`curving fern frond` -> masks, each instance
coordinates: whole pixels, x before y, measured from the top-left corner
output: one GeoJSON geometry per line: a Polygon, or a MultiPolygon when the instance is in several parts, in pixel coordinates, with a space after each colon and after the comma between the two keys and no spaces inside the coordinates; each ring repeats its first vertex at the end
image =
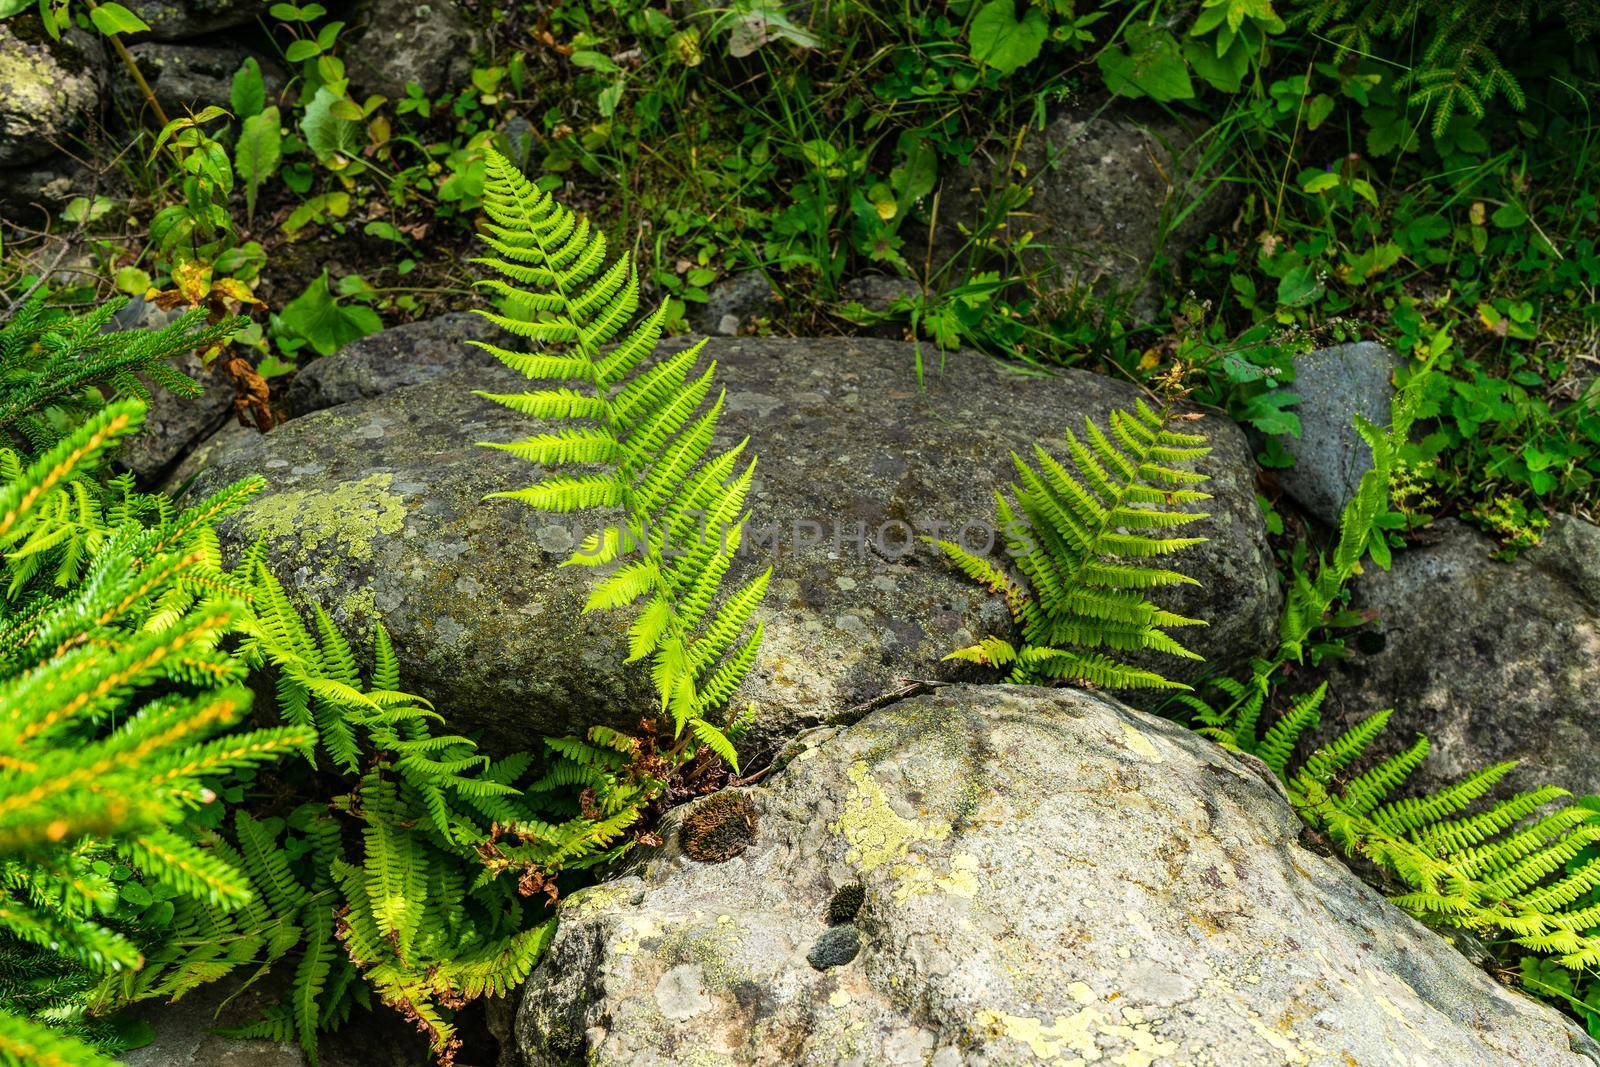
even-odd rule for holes
{"type": "Polygon", "coordinates": [[[491,150],[487,153],[486,241],[494,254],[477,260],[501,276],[481,283],[498,299],[502,312],[480,311],[491,322],[537,347],[526,353],[474,341],[514,370],[542,384],[521,394],[479,394],[546,424],[520,441],[485,443],[551,470],[530,487],[494,494],[552,512],[616,508],[621,520],[590,536],[567,563],[611,568],[590,594],[585,611],[635,607],[629,633],[630,660],[649,660],[654,681],[684,758],[702,744],[733,764],[736,755],[720,714],[754,664],[762,633],[754,615],[767,587],[770,570],[728,593],[722,584],[741,541],[755,460],[744,456],[746,441],[718,453],[711,447],[724,400],[714,386],[715,363],[700,367],[702,343],[674,355],[652,359],[664,319],[664,306],[640,318],[637,269],[627,255],[608,263],[605,237],[491,150]]]}
{"type": "Polygon", "coordinates": [[[1129,652],[1153,651],[1188,659],[1200,659],[1166,631],[1204,623],[1161,609],[1145,595],[1149,590],[1195,580],[1149,561],[1202,542],[1203,538],[1175,536],[1168,532],[1207,516],[1179,508],[1210,498],[1193,487],[1207,479],[1182,465],[1209,453],[1202,436],[1172,429],[1184,417],[1168,409],[1156,412],[1139,399],[1133,412],[1113,410],[1108,434],[1086,417],[1084,438],[1065,432],[1070,466],[1036,444],[1032,462],[1012,454],[1019,481],[1010,487],[1016,506],[1003,494],[996,493],[997,526],[1019,579],[953,541],[930,539],[962,573],[1002,595],[1022,635],[1021,648],[993,636],[947,657],[1008,669],[1009,681],[1020,683],[1063,681],[1109,688],[1190,688],[1119,658],[1129,652]]]}

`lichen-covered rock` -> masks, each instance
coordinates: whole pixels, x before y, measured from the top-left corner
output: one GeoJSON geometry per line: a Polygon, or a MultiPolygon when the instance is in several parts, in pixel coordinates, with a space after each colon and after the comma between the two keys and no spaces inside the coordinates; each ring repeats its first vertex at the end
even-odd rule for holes
{"type": "Polygon", "coordinates": [[[393,99],[405,99],[407,83],[416,83],[429,98],[464,84],[471,68],[471,55],[475,45],[473,30],[456,0],[370,0],[361,8],[358,23],[349,36],[345,53],[352,82],[366,92],[380,93],[393,99]]]}
{"type": "Polygon", "coordinates": [[[1438,541],[1397,553],[1390,571],[1371,568],[1356,582],[1354,607],[1375,612],[1376,621],[1347,640],[1351,655],[1335,669],[1324,713],[1324,733],[1339,729],[1378,709],[1396,709],[1385,748],[1395,749],[1420,733],[1429,737],[1433,751],[1420,771],[1421,779],[1436,785],[1502,759],[1525,759],[1511,780],[1520,788],[1549,782],[1582,794],[1600,792],[1600,751],[1594,706],[1600,687],[1600,527],[1564,515],[1553,520],[1544,542],[1509,564],[1491,559],[1493,540],[1451,519],[1438,524],[1438,541]]]}
{"type": "Polygon", "coordinates": [[[0,21],[0,166],[9,167],[38,162],[67,146],[95,105],[99,90],[99,76],[94,62],[97,45],[81,33],[70,31],[62,41],[52,41],[44,32],[36,16],[27,14],[0,21]]]}
{"type": "Polygon", "coordinates": [[[1283,488],[1315,517],[1328,525],[1336,525],[1346,503],[1354,497],[1363,475],[1372,467],[1371,451],[1354,427],[1353,418],[1357,413],[1381,427],[1389,423],[1394,390],[1393,378],[1398,358],[1384,346],[1369,341],[1328,347],[1295,358],[1292,391],[1300,398],[1294,409],[1301,424],[1301,435],[1283,438],[1284,447],[1295,459],[1294,466],[1278,473],[1283,488]]]}
{"type": "Polygon", "coordinates": [[[1239,198],[1227,182],[1213,188],[1200,168],[1202,153],[1196,128],[1163,115],[1116,106],[1068,111],[1058,115],[1042,130],[1028,130],[1013,156],[1009,137],[995,156],[979,158],[944,182],[936,241],[946,255],[960,253],[973,229],[986,218],[988,198],[1007,183],[1027,187],[1030,195],[1003,224],[996,236],[1004,242],[1032,233],[1037,250],[1024,255],[1031,268],[1049,268],[1058,284],[1109,295],[1134,297],[1134,313],[1146,318],[1158,304],[1146,273],[1160,251],[1173,260],[1232,214],[1239,198]]]}
{"type": "MultiPolygon", "coordinates": [[[[977,353],[958,352],[918,391],[912,345],[834,338],[821,340],[713,339],[707,348],[729,393],[719,435],[724,447],[748,435],[761,458],[751,499],[754,523],[728,580],[739,583],[771,564],[776,570],[763,611],[766,645],[744,692],[762,715],[758,729],[767,741],[912,679],[936,675],[946,652],[988,634],[1010,631],[1001,601],[934,558],[914,535],[957,532],[970,521],[967,542],[981,549],[993,516],[992,489],[1012,474],[1008,452],[1040,438],[1058,442],[1063,424],[1134,401],[1132,388],[1096,375],[1069,371],[1054,379],[1020,378],[977,353]]],[[[556,566],[584,536],[612,518],[586,513],[562,517],[484,495],[533,483],[538,469],[474,442],[514,440],[532,432],[530,421],[472,394],[472,390],[517,391],[529,384],[475,349],[452,343],[461,365],[426,381],[316,412],[221,451],[196,486],[201,492],[252,473],[264,474],[271,488],[221,527],[232,544],[262,538],[286,582],[324,604],[342,624],[366,625],[381,614],[405,657],[405,679],[460,724],[516,741],[601,718],[629,727],[654,707],[647,671],[625,665],[625,613],[581,614],[593,569],[556,566]]],[[[1279,594],[1253,486],[1253,468],[1241,434],[1224,419],[1208,417],[1197,424],[1217,448],[1203,468],[1213,476],[1211,518],[1193,527],[1215,540],[1187,554],[1181,565],[1204,585],[1173,590],[1174,609],[1213,622],[1184,636],[1219,666],[1238,663],[1269,643],[1279,594]]],[[[332,366],[320,376],[329,396],[361,395],[382,376],[332,366]]],[[[361,362],[384,366],[386,344],[371,338],[358,350],[361,362]]]]}
{"type": "Polygon", "coordinates": [[[893,704],[806,748],[751,794],[761,828],[745,853],[715,865],[683,856],[668,818],[666,846],[617,879],[566,898],[551,950],[524,987],[516,1034],[527,1065],[935,1064],[1325,1065],[1417,1063],[1438,1067],[1591,1067],[1596,1046],[1557,1011],[1504,988],[1329,857],[1300,847],[1300,825],[1269,771],[1178,726],[1081,691],[955,686],[893,704]],[[832,900],[857,884],[863,900],[849,924],[827,925],[832,900]]]}
{"type": "MultiPolygon", "coordinates": [[[[242,48],[233,46],[142,42],[128,47],[161,106],[171,116],[201,111],[205,105],[229,102],[234,75],[252,54],[242,48]]],[[[125,107],[135,112],[146,106],[142,94],[126,71],[119,67],[116,71],[116,90],[125,107]]],[[[284,75],[277,65],[258,56],[267,100],[270,104],[284,85],[284,75]]]]}

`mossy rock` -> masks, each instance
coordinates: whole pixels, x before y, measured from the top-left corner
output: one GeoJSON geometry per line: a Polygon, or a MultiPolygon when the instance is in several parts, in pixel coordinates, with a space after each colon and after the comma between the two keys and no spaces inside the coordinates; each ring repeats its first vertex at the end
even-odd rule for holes
{"type": "Polygon", "coordinates": [[[73,136],[80,130],[96,104],[100,91],[99,44],[78,31],[69,31],[62,41],[54,41],[42,32],[37,16],[27,14],[0,21],[0,167],[14,167],[41,162],[70,145],[73,136]]]}
{"type": "MultiPolygon", "coordinates": [[[[310,368],[289,394],[302,414],[270,433],[212,449],[196,492],[259,472],[270,488],[220,528],[233,547],[260,538],[290,587],[327,607],[340,624],[363,630],[381,615],[400,649],[405,683],[431,698],[459,729],[484,729],[496,744],[526,744],[535,734],[572,732],[600,720],[626,729],[657,710],[646,669],[625,664],[627,614],[581,612],[594,572],[559,565],[583,536],[614,518],[603,514],[552,515],[485,495],[537,481],[537,468],[476,442],[513,440],[533,431],[532,423],[472,392],[520,390],[528,383],[464,343],[468,320],[453,318],[377,334],[310,368]]],[[[991,522],[993,488],[1011,478],[1009,451],[1060,439],[1063,426],[1134,403],[1134,388],[1091,373],[1025,379],[979,353],[955,352],[918,386],[915,347],[897,341],[834,339],[715,339],[706,348],[729,392],[718,439],[724,448],[747,436],[760,459],[750,501],[754,525],[728,579],[736,583],[772,565],[763,654],[741,697],[756,704],[755,746],[766,748],[833,713],[899,688],[904,679],[950,676],[945,654],[990,633],[1011,632],[1002,602],[937,559],[913,535],[991,522]]],[[[1216,448],[1203,467],[1212,476],[1210,518],[1192,527],[1213,540],[1180,560],[1201,586],[1175,588],[1165,606],[1212,623],[1184,634],[1219,669],[1258,655],[1270,642],[1280,600],[1248,449],[1233,424],[1209,415],[1197,424],[1216,448]]]]}

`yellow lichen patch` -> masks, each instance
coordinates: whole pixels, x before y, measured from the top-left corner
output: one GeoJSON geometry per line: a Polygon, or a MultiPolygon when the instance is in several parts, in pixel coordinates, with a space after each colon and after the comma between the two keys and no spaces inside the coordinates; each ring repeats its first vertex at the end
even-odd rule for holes
{"type": "Polygon", "coordinates": [[[957,853],[949,859],[949,874],[941,875],[925,865],[910,863],[897,863],[890,871],[898,882],[892,894],[897,903],[903,903],[911,897],[936,892],[972,899],[976,896],[979,888],[978,877],[979,865],[976,857],[966,853],[957,853]]]}
{"type": "Polygon", "coordinates": [[[691,925],[665,936],[654,954],[669,966],[684,963],[696,963],[700,965],[707,989],[724,990],[749,977],[736,957],[743,940],[737,925],[691,925]]]}
{"type": "Polygon", "coordinates": [[[1130,1008],[1122,1009],[1120,1022],[1105,1008],[1094,1001],[1092,992],[1082,983],[1073,983],[1068,992],[1084,1007],[1073,1015],[1057,1016],[1049,1025],[1036,1018],[987,1009],[978,1012],[975,1018],[976,1027],[994,1036],[1004,1037],[1026,1046],[1038,1061],[1072,1067],[1103,1061],[1122,1067],[1151,1067],[1159,1060],[1176,1055],[1179,1045],[1156,1035],[1142,1013],[1130,1008]]]}
{"type": "Polygon", "coordinates": [[[241,521],[251,534],[274,540],[293,540],[303,555],[326,545],[353,561],[364,562],[373,558],[375,539],[400,533],[407,511],[403,497],[389,490],[394,475],[380,472],[355,482],[345,482],[329,487],[269,493],[256,498],[240,512],[241,521]]]}
{"type": "Polygon", "coordinates": [[[1151,762],[1160,763],[1164,762],[1164,758],[1146,735],[1131,723],[1124,721],[1120,724],[1124,732],[1127,747],[1138,755],[1151,762]]]}
{"type": "Polygon", "coordinates": [[[905,857],[910,847],[918,842],[943,840],[949,833],[949,823],[905,818],[894,811],[882,789],[872,777],[866,763],[857,761],[846,770],[851,785],[842,813],[829,829],[843,835],[849,846],[847,858],[864,874],[885,864],[905,857]]]}
{"type": "Polygon", "coordinates": [[[604,885],[597,885],[578,890],[564,897],[562,904],[563,920],[569,922],[595,917],[628,898],[638,890],[633,886],[616,887],[604,885]]]}

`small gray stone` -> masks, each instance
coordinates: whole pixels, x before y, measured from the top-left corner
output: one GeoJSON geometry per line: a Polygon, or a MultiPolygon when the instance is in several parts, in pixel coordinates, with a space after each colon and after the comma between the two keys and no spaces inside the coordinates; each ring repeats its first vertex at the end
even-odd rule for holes
{"type": "MultiPolygon", "coordinates": [[[[596,720],[630,728],[654,709],[648,671],[625,665],[626,615],[580,610],[597,575],[589,568],[562,567],[549,530],[557,518],[510,501],[484,501],[485,495],[538,481],[539,469],[475,443],[524,438],[536,424],[473,393],[521,391],[529,382],[460,340],[464,323],[454,321],[378,334],[310,366],[290,394],[293,408],[359,395],[218,451],[195,491],[210,491],[248,474],[263,473],[270,488],[220,527],[232,546],[262,538],[287,585],[324,605],[342,625],[365,629],[380,612],[402,654],[404,680],[460,725],[522,748],[538,733],[562,733],[596,720]]],[[[977,548],[993,518],[993,488],[1012,476],[1009,453],[1039,439],[1059,444],[1062,424],[1134,403],[1133,387],[1076,370],[1049,379],[1021,378],[978,352],[956,352],[918,388],[913,345],[871,339],[711,339],[706,350],[728,392],[717,448],[749,436],[761,458],[750,500],[754,524],[727,580],[740,584],[771,565],[776,569],[763,609],[764,651],[742,694],[758,706],[755,747],[773,744],[837,709],[874,698],[908,678],[934,677],[954,669],[941,659],[970,636],[1011,632],[1003,603],[930,555],[913,534],[962,531],[977,548]]],[[[1210,415],[1196,424],[1216,449],[1200,468],[1212,476],[1207,519],[1192,528],[1213,540],[1186,553],[1180,566],[1203,584],[1163,590],[1165,607],[1212,622],[1183,636],[1221,670],[1262,652],[1271,639],[1279,598],[1247,446],[1233,424],[1210,415]]],[[[576,541],[616,516],[580,512],[566,518],[576,541]]],[[[1173,673],[1205,667],[1175,660],[1160,666],[1173,673]]],[[[691,343],[682,337],[662,344],[667,352],[691,343]]]]}
{"type": "Polygon", "coordinates": [[[887,313],[895,303],[917,297],[922,291],[914,280],[902,276],[878,274],[871,274],[850,278],[841,288],[841,294],[845,300],[861,304],[868,312],[887,313]]]}
{"type": "Polygon", "coordinates": [[[529,169],[532,159],[532,154],[538,143],[538,135],[533,126],[526,118],[519,114],[513,114],[503,124],[500,131],[506,139],[508,150],[507,158],[518,167],[525,170],[529,169]]]}
{"type": "MultiPolygon", "coordinates": [[[[267,1008],[288,993],[287,984],[294,970],[281,970],[245,987],[240,972],[199,988],[173,1003],[146,1001],[132,1006],[130,1014],[150,1024],[155,1034],[151,1044],[119,1054],[117,1062],[125,1067],[310,1067],[312,1062],[295,1043],[225,1037],[215,1030],[243,1026],[256,1021],[267,1008]]],[[[372,1014],[357,1009],[343,1027],[321,1036],[316,1063],[321,1067],[427,1067],[432,1061],[425,1041],[398,1013],[380,1005],[372,1014]]]]}
{"type": "MultiPolygon", "coordinates": [[[[122,446],[117,455],[117,463],[135,474],[142,485],[155,485],[196,445],[220,428],[232,410],[235,392],[231,383],[215,366],[207,367],[196,352],[183,353],[173,361],[174,367],[199,383],[204,391],[197,397],[183,397],[169,391],[145,376],[141,379],[151,394],[142,431],[122,446]]],[[[182,310],[164,310],[135,296],[116,312],[109,327],[119,330],[160,330],[184,315],[182,310]]]]}
{"type": "Polygon", "coordinates": [[[78,195],[87,195],[94,183],[94,178],[87,168],[69,156],[53,156],[38,164],[13,167],[0,167],[0,207],[5,207],[5,222],[28,223],[37,227],[54,210],[62,206],[78,195]]]}
{"type": "Polygon", "coordinates": [[[506,345],[509,339],[487,323],[479,314],[457,312],[418,322],[401,325],[361,338],[341,348],[335,355],[314,360],[297,374],[284,393],[284,405],[293,418],[338,405],[381,395],[401,387],[421,383],[469,365],[488,369],[497,366],[497,361],[466,344],[470,337],[506,345]]]}
{"type": "Polygon", "coordinates": [[[1159,304],[1148,271],[1159,252],[1174,260],[1232,214],[1238,203],[1237,186],[1224,182],[1213,187],[1207,175],[1196,172],[1204,152],[1198,129],[1165,116],[1120,105],[1067,111],[1054,117],[1043,131],[1028,130],[1015,153],[1016,173],[1005,172],[1015,140],[1007,137],[993,156],[979,159],[944,182],[936,245],[943,258],[962,254],[970,232],[984,220],[987,198],[999,185],[1026,184],[1032,196],[1011,218],[1003,219],[998,240],[1017,239],[1030,232],[1041,250],[1024,256],[1024,263],[1034,269],[1053,267],[1056,284],[1132,299],[1135,316],[1147,319],[1159,304]],[[1187,210],[1182,222],[1162,233],[1187,210]]]}
{"type": "Polygon", "coordinates": [[[750,271],[726,278],[716,283],[708,292],[706,303],[687,305],[686,316],[689,324],[699,332],[736,337],[753,319],[772,315],[777,308],[770,283],[760,271],[750,271]]]}
{"type": "Polygon", "coordinates": [[[235,392],[230,380],[214,366],[206,367],[196,353],[186,353],[172,361],[175,367],[199,383],[204,391],[197,397],[181,397],[146,379],[151,394],[143,429],[123,445],[117,456],[117,462],[135,474],[142,485],[155,485],[198,444],[219,429],[232,412],[235,392]]]}
{"type": "Polygon", "coordinates": [[[430,99],[464,84],[471,69],[471,55],[477,43],[471,26],[456,0],[367,0],[359,9],[358,23],[348,37],[345,53],[352,83],[365,91],[380,93],[395,101],[406,98],[406,84],[415,82],[430,99]]]}
{"type": "Polygon", "coordinates": [[[100,90],[99,44],[80,31],[70,30],[57,42],[46,36],[36,15],[24,14],[0,21],[0,168],[40,162],[70,145],[72,136],[79,130],[96,105],[100,90]]]}
{"type": "Polygon", "coordinates": [[[829,928],[819,935],[806,958],[812,967],[820,971],[845,965],[853,961],[861,951],[860,931],[853,925],[847,924],[829,928]]]}
{"type": "Polygon", "coordinates": [[[1294,361],[1295,378],[1291,388],[1299,399],[1294,409],[1300,420],[1301,434],[1284,438],[1285,449],[1295,458],[1294,466],[1279,473],[1279,481],[1287,492],[1318,520],[1330,526],[1337,525],[1345,504],[1354,497],[1363,475],[1372,468],[1371,452],[1354,427],[1353,418],[1357,413],[1380,426],[1388,425],[1394,393],[1393,376],[1399,360],[1388,348],[1370,341],[1334,346],[1306,353],[1294,361]]]}
{"type": "Polygon", "coordinates": [[[799,756],[750,792],[764,831],[745,854],[725,865],[696,864],[668,846],[638,858],[624,876],[564,898],[551,948],[523,988],[515,1035],[527,1067],[562,1064],[923,1064],[1338,1065],[1396,1063],[1396,1049],[1428,1067],[1592,1067],[1596,1045],[1556,1009],[1507,989],[1359,880],[1339,860],[1300,847],[1300,823],[1271,774],[1179,726],[1078,690],[956,686],[893,704],[830,736],[812,737],[799,756]],[[839,883],[863,882],[872,917],[867,965],[816,969],[817,920],[839,883]],[[710,1007],[687,1019],[659,1010],[654,990],[689,967],[710,1007]]]}
{"type": "Polygon", "coordinates": [[[1433,787],[1501,760],[1524,759],[1511,781],[1517,789],[1552,783],[1578,794],[1600,793],[1600,747],[1595,746],[1594,699],[1600,688],[1600,529],[1575,517],[1555,517],[1545,541],[1509,564],[1490,558],[1496,547],[1490,538],[1452,519],[1437,524],[1438,542],[1398,551],[1388,572],[1371,565],[1355,584],[1353,607],[1377,613],[1371,626],[1348,637],[1349,657],[1334,667],[1322,733],[1324,738],[1381,709],[1397,711],[1378,751],[1393,752],[1423,733],[1433,746],[1417,780],[1433,787]]]}

